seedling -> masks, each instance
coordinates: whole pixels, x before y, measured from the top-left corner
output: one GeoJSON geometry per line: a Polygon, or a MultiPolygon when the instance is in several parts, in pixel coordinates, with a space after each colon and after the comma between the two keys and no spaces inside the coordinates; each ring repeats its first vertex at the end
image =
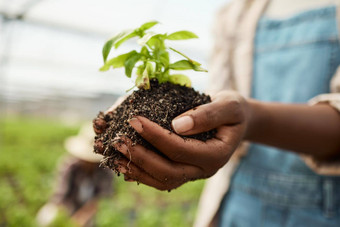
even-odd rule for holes
{"type": "MultiPolygon", "coordinates": [[[[122,137],[126,137],[130,139],[133,145],[138,144],[161,155],[164,155],[154,147],[133,129],[128,122],[132,118],[136,116],[141,116],[149,119],[170,132],[175,133],[171,126],[171,121],[177,116],[187,111],[196,107],[210,102],[211,100],[209,96],[198,92],[191,88],[191,81],[187,76],[173,71],[190,70],[208,72],[198,62],[193,60],[181,52],[167,45],[165,41],[172,40],[184,40],[196,38],[198,36],[189,31],[178,31],[170,34],[164,33],[156,33],[148,30],[159,23],[155,21],[151,21],[144,24],[136,29],[123,32],[115,36],[105,43],[102,51],[104,63],[100,70],[103,71],[124,67],[126,76],[131,78],[132,74],[136,76],[135,83],[136,90],[126,97],[124,101],[112,110],[104,112],[100,112],[97,117],[93,122],[96,135],[95,139],[94,152],[98,153],[103,155],[102,165],[107,166],[119,174],[119,169],[116,163],[123,155],[116,149],[117,143],[123,143],[122,137]],[[133,50],[115,57],[108,59],[111,50],[119,48],[123,43],[132,38],[137,38],[137,42],[140,46],[140,50],[133,50]],[[172,63],[169,58],[170,53],[179,55],[182,59],[172,63]]],[[[190,138],[205,141],[214,137],[217,130],[210,130],[210,131],[188,136],[180,136],[184,138],[190,138]]]]}
{"type": "Polygon", "coordinates": [[[183,30],[168,34],[156,33],[148,30],[157,24],[158,24],[157,20],[145,23],[136,29],[121,32],[106,42],[102,50],[104,65],[99,69],[102,71],[123,67],[125,68],[125,75],[130,78],[134,69],[136,75],[135,86],[141,89],[150,89],[150,79],[156,78],[159,83],[169,82],[175,84],[190,87],[191,83],[190,79],[185,75],[176,73],[172,75],[172,71],[185,70],[191,70],[203,72],[207,72],[207,70],[201,67],[201,64],[191,59],[180,51],[166,45],[166,40],[184,40],[198,38],[198,36],[192,32],[183,30]],[[136,37],[138,38],[137,42],[141,47],[139,51],[135,50],[120,55],[108,60],[109,54],[113,48],[116,49],[128,40],[136,37]],[[171,63],[169,55],[171,51],[184,57],[184,59],[171,63]]]}

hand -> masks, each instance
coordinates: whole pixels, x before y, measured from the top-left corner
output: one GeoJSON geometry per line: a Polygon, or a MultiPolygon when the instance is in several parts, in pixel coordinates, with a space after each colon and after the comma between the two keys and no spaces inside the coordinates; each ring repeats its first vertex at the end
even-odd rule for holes
{"type": "MultiPolygon", "coordinates": [[[[107,127],[108,126],[106,122],[103,118],[104,114],[107,114],[113,111],[125,100],[127,96],[120,96],[110,108],[105,111],[105,113],[101,113],[101,116],[99,116],[93,120],[93,127],[94,131],[97,135],[105,131],[107,127]]],[[[97,143],[96,146],[100,146],[102,150],[103,148],[103,144],[98,145],[97,143]]]]}
{"type": "Polygon", "coordinates": [[[140,145],[132,145],[128,138],[121,138],[125,142],[116,144],[116,149],[120,151],[125,157],[117,161],[119,171],[125,175],[125,179],[139,182],[156,188],[160,190],[170,190],[178,187],[188,181],[209,177],[216,173],[218,169],[225,165],[244,136],[248,119],[247,114],[247,102],[239,94],[232,92],[222,92],[217,95],[211,103],[200,106],[189,111],[175,118],[172,125],[177,134],[188,135],[194,134],[216,128],[217,132],[216,137],[205,142],[192,139],[184,139],[176,134],[172,133],[147,119],[143,117],[138,116],[130,120],[130,125],[145,139],[166,156],[162,156],[140,145]]]}

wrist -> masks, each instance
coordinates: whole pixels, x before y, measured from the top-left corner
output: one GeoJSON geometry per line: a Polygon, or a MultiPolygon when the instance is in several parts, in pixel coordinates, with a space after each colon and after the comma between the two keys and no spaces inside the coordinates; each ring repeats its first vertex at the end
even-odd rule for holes
{"type": "Polygon", "coordinates": [[[246,128],[244,138],[244,140],[253,140],[253,139],[256,135],[256,128],[258,128],[261,124],[261,103],[253,99],[247,99],[246,102],[246,111],[245,116],[246,114],[246,119],[245,124],[246,122],[246,128]]]}

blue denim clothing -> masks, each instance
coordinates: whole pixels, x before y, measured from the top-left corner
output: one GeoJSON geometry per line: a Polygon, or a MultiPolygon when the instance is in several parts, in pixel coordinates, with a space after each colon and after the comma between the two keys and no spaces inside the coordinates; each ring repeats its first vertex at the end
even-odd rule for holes
{"type": "MultiPolygon", "coordinates": [[[[220,226],[340,226],[340,177],[320,176],[313,172],[301,159],[297,154],[273,147],[256,144],[252,144],[247,155],[242,161],[235,173],[231,183],[231,187],[222,204],[220,226]]],[[[305,12],[284,20],[275,20],[263,17],[258,23],[255,40],[254,63],[252,87],[252,98],[263,101],[272,101],[286,103],[305,103],[314,96],[323,93],[329,93],[329,86],[331,78],[340,62],[340,50],[336,18],[336,7],[332,6],[305,12]]]]}

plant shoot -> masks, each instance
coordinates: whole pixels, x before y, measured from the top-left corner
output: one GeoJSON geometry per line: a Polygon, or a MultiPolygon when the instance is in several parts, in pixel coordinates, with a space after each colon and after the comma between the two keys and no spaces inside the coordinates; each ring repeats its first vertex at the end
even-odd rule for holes
{"type": "Polygon", "coordinates": [[[105,43],[102,52],[104,64],[100,69],[102,71],[107,71],[112,67],[113,69],[117,68],[124,67],[126,76],[130,78],[134,70],[136,75],[135,86],[141,89],[150,89],[150,79],[156,78],[159,83],[169,82],[175,84],[190,87],[191,83],[190,79],[185,75],[176,73],[172,73],[172,71],[192,70],[203,72],[207,72],[207,70],[201,67],[201,64],[191,59],[186,55],[175,49],[166,45],[166,40],[185,40],[199,37],[190,31],[179,31],[169,34],[166,33],[162,34],[153,32],[148,30],[157,24],[157,21],[150,21],[140,26],[139,28],[122,32],[113,37],[105,43]],[[137,42],[141,47],[139,51],[135,50],[122,54],[111,59],[107,59],[109,54],[113,48],[116,49],[126,41],[134,37],[138,38],[137,42]],[[182,56],[184,59],[171,63],[169,56],[170,51],[176,53],[182,56]]]}

